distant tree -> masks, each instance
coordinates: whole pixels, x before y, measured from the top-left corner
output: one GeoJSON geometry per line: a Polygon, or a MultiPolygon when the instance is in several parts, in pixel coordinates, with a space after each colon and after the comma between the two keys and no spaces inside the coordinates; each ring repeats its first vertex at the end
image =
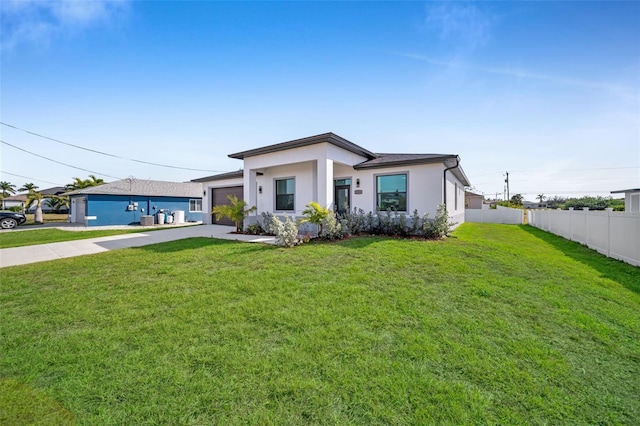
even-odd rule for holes
{"type": "Polygon", "coordinates": [[[539,194],[536,198],[537,199],[542,203],[546,198],[547,197],[543,194],[539,194]]]}
{"type": "Polygon", "coordinates": [[[11,195],[16,193],[16,187],[15,185],[5,181],[0,181],[1,198],[5,198],[11,196],[11,195]]]}
{"type": "Polygon", "coordinates": [[[18,191],[22,192],[23,191],[29,191],[27,192],[35,191],[40,188],[38,186],[32,183],[25,183],[18,191]]]}
{"type": "Polygon", "coordinates": [[[610,206],[611,199],[610,197],[606,198],[599,196],[595,197],[591,196],[586,196],[578,198],[572,198],[566,201],[562,206],[563,209],[567,209],[572,207],[575,209],[589,208],[591,210],[603,210],[610,206]]]}
{"type": "Polygon", "coordinates": [[[552,198],[547,198],[547,207],[550,208],[561,208],[562,206],[568,199],[564,197],[559,196],[555,196],[552,198]]]}
{"type": "Polygon", "coordinates": [[[520,206],[522,206],[524,199],[522,195],[520,194],[514,194],[509,201],[513,204],[520,206]]]}

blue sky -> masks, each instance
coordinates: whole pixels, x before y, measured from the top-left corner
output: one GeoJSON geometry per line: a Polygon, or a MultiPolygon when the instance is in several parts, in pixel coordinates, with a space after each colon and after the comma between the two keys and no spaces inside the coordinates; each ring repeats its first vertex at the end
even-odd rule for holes
{"type": "MultiPolygon", "coordinates": [[[[476,192],[503,196],[505,171],[510,171],[510,191],[533,201],[538,194],[571,196],[606,195],[612,190],[640,187],[640,2],[137,2],[2,1],[1,42],[1,122],[62,141],[124,157],[201,171],[152,166],[79,150],[2,125],[0,132],[4,142],[72,166],[88,170],[108,181],[128,177],[183,181],[240,168],[242,162],[227,158],[229,153],[331,131],[375,152],[437,153],[458,154],[476,192]]],[[[1,144],[0,179],[19,185],[32,181],[42,188],[69,183],[75,175],[84,179],[90,172],[57,164],[1,144]]]]}

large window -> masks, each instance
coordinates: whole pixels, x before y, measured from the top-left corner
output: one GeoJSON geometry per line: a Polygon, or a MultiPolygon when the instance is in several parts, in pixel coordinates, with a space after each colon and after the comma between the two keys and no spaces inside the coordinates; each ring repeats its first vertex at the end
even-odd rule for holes
{"type": "Polygon", "coordinates": [[[289,178],[287,179],[280,179],[275,181],[276,192],[276,211],[294,211],[295,182],[295,178],[289,178]]]}
{"type": "Polygon", "coordinates": [[[407,174],[398,174],[396,175],[388,175],[376,176],[376,182],[377,202],[376,206],[378,210],[386,210],[390,208],[397,211],[407,211],[407,174]]]}
{"type": "Polygon", "coordinates": [[[202,210],[202,200],[200,199],[190,199],[189,202],[189,211],[192,212],[201,212],[202,210]]]}

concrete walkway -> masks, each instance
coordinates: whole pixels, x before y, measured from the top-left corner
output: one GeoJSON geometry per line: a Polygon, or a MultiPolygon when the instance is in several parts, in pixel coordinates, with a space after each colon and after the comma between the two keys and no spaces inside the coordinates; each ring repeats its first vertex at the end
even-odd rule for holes
{"type": "MultiPolygon", "coordinates": [[[[235,230],[235,227],[216,225],[199,225],[191,226],[112,236],[20,247],[0,249],[0,268],[84,255],[97,253],[124,248],[137,247],[195,237],[204,237],[251,242],[257,242],[271,244],[275,244],[275,238],[268,236],[258,236],[229,233],[235,230]]],[[[101,229],[95,227],[90,230],[101,229]]]]}

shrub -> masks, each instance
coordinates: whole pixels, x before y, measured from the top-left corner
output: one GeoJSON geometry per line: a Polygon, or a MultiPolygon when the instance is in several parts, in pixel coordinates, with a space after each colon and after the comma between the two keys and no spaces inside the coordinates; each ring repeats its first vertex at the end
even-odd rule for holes
{"type": "Polygon", "coordinates": [[[449,217],[448,212],[444,204],[440,204],[437,209],[436,214],[433,221],[429,222],[429,237],[434,238],[442,238],[449,235],[451,231],[451,227],[455,224],[449,221],[449,217]]]}
{"type": "Polygon", "coordinates": [[[339,221],[334,212],[329,212],[328,216],[323,220],[322,227],[322,232],[321,237],[327,239],[340,239],[347,235],[348,235],[348,226],[343,226],[343,222],[339,221]]]}
{"type": "Polygon", "coordinates": [[[255,235],[259,235],[263,233],[264,231],[260,225],[259,223],[253,223],[255,224],[248,225],[245,231],[244,230],[245,234],[255,235]]]}
{"type": "Polygon", "coordinates": [[[346,213],[345,218],[347,222],[349,230],[349,233],[356,235],[360,234],[367,231],[367,218],[364,210],[360,209],[354,209],[353,212],[346,213]]]}
{"type": "Polygon", "coordinates": [[[281,247],[292,247],[300,243],[298,236],[298,229],[296,224],[294,220],[293,220],[285,214],[284,218],[284,222],[277,218],[278,217],[273,216],[272,223],[275,230],[276,244],[281,247]]]}
{"type": "Polygon", "coordinates": [[[329,213],[329,209],[322,207],[318,202],[311,202],[306,205],[306,209],[301,213],[306,217],[301,220],[301,224],[302,223],[306,222],[314,224],[318,226],[318,235],[322,235],[322,223],[329,213]]]}
{"type": "Polygon", "coordinates": [[[275,235],[276,231],[276,229],[274,225],[274,216],[272,213],[268,212],[263,212],[261,213],[262,219],[262,227],[267,234],[270,235],[275,235]]]}
{"type": "Polygon", "coordinates": [[[420,227],[421,219],[418,213],[418,209],[414,209],[411,219],[409,231],[410,236],[411,235],[418,235],[422,232],[420,232],[420,227]]]}

